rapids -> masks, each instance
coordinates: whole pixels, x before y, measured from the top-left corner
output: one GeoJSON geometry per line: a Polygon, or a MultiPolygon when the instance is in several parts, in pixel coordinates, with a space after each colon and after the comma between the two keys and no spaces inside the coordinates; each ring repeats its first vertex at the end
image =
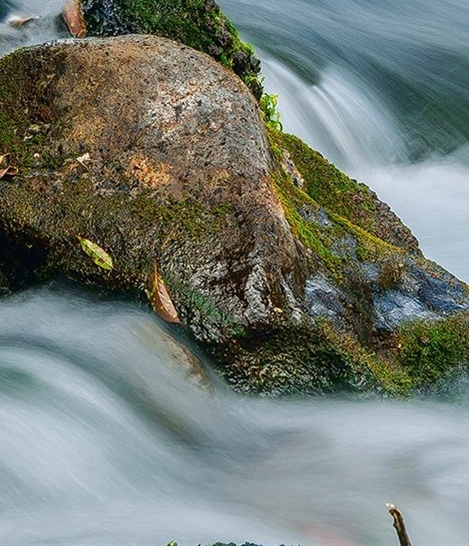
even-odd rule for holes
{"type": "Polygon", "coordinates": [[[183,546],[209,543],[217,540],[312,546],[386,546],[397,542],[384,502],[393,501],[403,509],[411,537],[416,545],[466,545],[469,534],[469,406],[465,383],[451,402],[414,400],[405,402],[365,399],[264,400],[235,395],[216,382],[213,393],[191,386],[180,372],[164,337],[164,328],[150,312],[119,302],[94,300],[69,287],[53,285],[3,299],[0,308],[0,544],[7,546],[42,545],[96,546],[119,545],[162,545],[175,538],[183,546]]]}
{"type": "MultiPolygon", "coordinates": [[[[465,546],[469,536],[469,389],[464,379],[449,387],[447,397],[402,402],[374,399],[261,400],[232,394],[217,379],[212,394],[187,382],[168,347],[166,329],[152,314],[131,304],[90,297],[72,287],[54,284],[0,300],[0,544],[7,546],[42,545],[52,546],[165,545],[173,538],[183,546],[220,540],[310,546],[381,546],[398,544],[385,503],[394,502],[403,510],[411,539],[416,546],[465,546]]],[[[221,0],[222,7],[262,56],[267,90],[278,93],[284,129],[296,133],[349,173],[369,184],[417,234],[425,253],[467,281],[469,277],[469,113],[467,93],[469,86],[469,9],[463,0],[289,0],[221,0]]],[[[59,12],[64,0],[0,2],[0,54],[22,46],[60,37],[51,17],[59,12]],[[6,20],[11,16],[44,16],[26,28],[13,29],[6,20]]]]}

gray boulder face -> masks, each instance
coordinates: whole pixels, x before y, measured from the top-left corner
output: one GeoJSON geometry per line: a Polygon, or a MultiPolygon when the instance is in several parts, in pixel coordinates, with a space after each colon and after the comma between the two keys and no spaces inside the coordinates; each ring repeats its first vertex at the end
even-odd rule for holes
{"type": "MultiPolygon", "coordinates": [[[[224,374],[239,390],[273,393],[307,393],[376,388],[398,393],[419,386],[418,358],[426,356],[431,327],[469,308],[467,286],[423,258],[413,235],[369,189],[347,177],[295,137],[265,127],[255,98],[241,80],[207,55],[159,37],[130,36],[105,39],[70,40],[19,51],[0,61],[0,153],[11,168],[0,182],[0,283],[11,291],[60,274],[87,284],[144,296],[156,263],[183,322],[223,368],[224,374]],[[113,257],[114,267],[110,272],[99,267],[81,249],[78,236],[99,245],[113,257]],[[421,319],[430,330],[425,335],[403,336],[409,322],[421,319]],[[404,347],[405,343],[421,343],[422,352],[404,347]]],[[[459,322],[451,322],[451,335],[441,342],[455,348],[453,364],[469,356],[469,339],[460,334],[459,322]]]]}

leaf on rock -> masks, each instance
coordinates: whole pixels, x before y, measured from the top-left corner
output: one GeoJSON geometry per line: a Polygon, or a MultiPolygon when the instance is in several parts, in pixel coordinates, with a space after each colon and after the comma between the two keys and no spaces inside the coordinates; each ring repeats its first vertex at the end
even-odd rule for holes
{"type": "Polygon", "coordinates": [[[70,33],[73,37],[79,38],[83,38],[87,35],[87,30],[85,21],[82,10],[81,3],[79,0],[69,0],[66,4],[63,10],[62,15],[68,29],[70,33]]]}
{"type": "Polygon", "coordinates": [[[84,252],[90,256],[95,264],[102,268],[106,270],[113,270],[113,262],[111,256],[107,253],[99,246],[91,241],[83,237],[77,236],[78,239],[84,252]]]}
{"type": "Polygon", "coordinates": [[[148,289],[147,293],[152,307],[156,314],[161,318],[167,322],[175,323],[179,323],[181,322],[164,282],[158,272],[157,262],[155,259],[154,266],[154,270],[150,275],[148,281],[148,289]]]}
{"type": "Polygon", "coordinates": [[[0,179],[1,179],[6,176],[15,176],[19,174],[19,172],[17,168],[12,166],[9,166],[2,169],[0,169],[0,179]]]}

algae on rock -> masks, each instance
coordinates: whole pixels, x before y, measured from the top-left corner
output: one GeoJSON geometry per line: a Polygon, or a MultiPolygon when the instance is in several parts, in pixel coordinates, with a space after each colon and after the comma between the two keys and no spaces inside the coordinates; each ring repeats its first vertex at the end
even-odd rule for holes
{"type": "Polygon", "coordinates": [[[8,289],[17,289],[61,274],[81,282],[133,294],[143,293],[156,258],[180,317],[200,344],[211,352],[227,379],[240,391],[274,394],[375,390],[404,394],[460,368],[468,359],[467,312],[469,306],[468,287],[422,256],[414,236],[367,187],[347,177],[297,138],[265,126],[257,103],[245,85],[211,58],[188,47],[158,37],[128,36],[51,44],[18,51],[0,61],[0,153],[10,152],[21,173],[0,187],[0,271],[8,289]],[[82,253],[76,235],[87,238],[113,253],[113,271],[100,270],[82,253]],[[86,165],[78,160],[88,153],[86,165]]]}

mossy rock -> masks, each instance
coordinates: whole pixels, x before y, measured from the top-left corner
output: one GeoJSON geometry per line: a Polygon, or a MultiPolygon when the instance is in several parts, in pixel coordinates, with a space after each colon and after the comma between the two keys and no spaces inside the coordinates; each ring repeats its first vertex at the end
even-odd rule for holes
{"type": "Polygon", "coordinates": [[[21,174],[3,182],[0,192],[0,236],[4,243],[0,251],[0,263],[5,263],[10,284],[18,288],[61,272],[71,278],[117,290],[142,292],[156,260],[174,297],[182,317],[199,339],[222,348],[222,340],[243,331],[270,327],[274,307],[285,307],[283,272],[292,270],[300,254],[269,180],[273,162],[257,103],[241,81],[209,57],[168,40],[147,36],[129,36],[112,39],[95,39],[42,46],[17,52],[0,61],[1,78],[4,85],[0,92],[1,119],[0,148],[8,153],[21,174]],[[110,272],[98,268],[80,249],[78,235],[94,241],[112,255],[116,267],[110,272]],[[79,158],[89,153],[88,163],[79,158]]]}
{"type": "Polygon", "coordinates": [[[397,356],[397,361],[411,378],[414,384],[420,388],[427,389],[432,387],[443,380],[460,373],[469,362],[469,313],[463,312],[445,319],[433,322],[417,321],[403,326],[400,330],[398,336],[399,341],[398,345],[400,349],[397,356]]]}
{"type": "Polygon", "coordinates": [[[181,319],[195,338],[212,355],[227,379],[238,390],[268,394],[303,394],[374,390],[402,395],[444,375],[443,362],[447,359],[452,370],[466,362],[468,341],[459,321],[469,307],[468,287],[422,256],[415,239],[400,221],[368,188],[346,176],[297,138],[265,127],[256,99],[236,76],[206,55],[166,39],[149,36],[124,37],[63,42],[18,51],[0,61],[0,153],[10,153],[9,160],[20,174],[2,179],[0,186],[0,268],[7,289],[19,289],[58,275],[142,298],[156,260],[181,319]],[[82,251],[77,235],[92,240],[112,256],[115,266],[111,272],[100,268],[82,251]],[[430,337],[432,350],[417,347],[423,337],[430,337]],[[422,338],[419,328],[430,329],[422,338]]]}
{"type": "Polygon", "coordinates": [[[335,214],[348,221],[384,242],[414,254],[421,254],[418,246],[418,242],[411,232],[391,210],[388,205],[379,200],[374,192],[364,184],[352,179],[338,169],[318,152],[312,150],[296,136],[283,133],[270,129],[272,146],[288,151],[288,156],[303,177],[304,183],[304,191],[315,201],[330,212],[335,214]]]}
{"type": "Polygon", "coordinates": [[[255,97],[259,100],[263,90],[259,77],[260,63],[249,44],[242,42],[235,27],[223,13],[215,0],[113,0],[86,0],[82,4],[89,35],[102,37],[133,33],[152,34],[172,39],[208,54],[239,76],[251,90],[255,97]]]}

